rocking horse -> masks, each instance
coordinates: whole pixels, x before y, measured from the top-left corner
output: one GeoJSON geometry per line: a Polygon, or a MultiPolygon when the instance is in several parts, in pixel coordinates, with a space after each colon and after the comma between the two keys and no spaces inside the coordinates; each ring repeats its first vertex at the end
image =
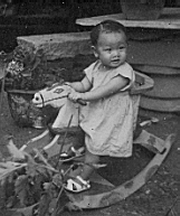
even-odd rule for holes
{"type": "MultiPolygon", "coordinates": [[[[74,194],[67,192],[69,198],[73,206],[84,209],[101,208],[115,203],[123,200],[143,186],[152,176],[157,170],[163,161],[166,157],[172,145],[173,139],[172,135],[168,136],[166,140],[163,140],[148,132],[144,130],[142,130],[139,135],[134,141],[134,144],[139,144],[150,151],[154,153],[154,156],[144,169],[138,173],[135,177],[118,186],[116,186],[95,172],[90,179],[93,184],[90,190],[83,192],[79,194],[74,194]],[[97,190],[97,187],[101,189],[102,190],[97,190]]],[[[36,93],[35,94],[32,103],[41,108],[47,105],[50,105],[59,109],[59,112],[54,122],[51,127],[53,129],[60,129],[67,128],[70,118],[71,120],[70,127],[76,127],[78,124],[78,110],[80,105],[77,103],[73,103],[69,101],[67,97],[71,86],[55,84],[49,88],[48,87],[36,93]]],[[[21,148],[21,150],[28,151],[34,147],[41,149],[47,153],[48,157],[51,157],[57,154],[57,153],[61,147],[58,141],[62,134],[58,133],[52,134],[50,130],[46,129],[43,133],[36,137],[32,139],[21,148]]],[[[131,92],[134,102],[134,109],[135,117],[134,121],[136,125],[136,123],[138,112],[140,96],[143,92],[153,88],[153,80],[149,77],[145,75],[135,71],[136,77],[135,84],[131,92]]],[[[69,148],[66,145],[65,148],[69,148]]]]}

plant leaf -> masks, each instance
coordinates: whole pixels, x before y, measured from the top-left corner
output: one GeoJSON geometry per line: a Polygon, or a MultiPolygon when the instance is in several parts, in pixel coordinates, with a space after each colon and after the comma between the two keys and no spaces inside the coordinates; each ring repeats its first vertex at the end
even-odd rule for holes
{"type": "Polygon", "coordinates": [[[32,216],[35,208],[36,208],[38,204],[34,204],[34,205],[27,207],[23,208],[19,208],[19,209],[15,211],[21,214],[21,216],[32,216]]]}
{"type": "Polygon", "coordinates": [[[26,175],[23,175],[19,176],[16,180],[15,185],[15,189],[16,197],[17,195],[19,199],[22,206],[25,206],[26,204],[26,200],[28,196],[28,187],[29,189],[28,176],[26,175]]]}
{"type": "Polygon", "coordinates": [[[43,216],[47,213],[49,213],[49,210],[50,204],[53,198],[54,185],[51,182],[46,189],[46,190],[41,198],[39,205],[38,214],[38,216],[43,216]]]}
{"type": "Polygon", "coordinates": [[[44,163],[47,168],[48,169],[55,172],[59,172],[58,171],[54,169],[51,165],[52,164],[49,164],[46,158],[42,155],[38,149],[34,148],[33,149],[33,150],[36,154],[36,159],[37,157],[40,161],[41,163],[42,161],[43,165],[44,163]]]}
{"type": "Polygon", "coordinates": [[[23,151],[19,150],[15,145],[13,142],[13,139],[11,138],[10,137],[9,142],[7,146],[8,149],[10,154],[11,154],[14,159],[19,159],[21,160],[25,159],[25,153],[24,155],[23,151]]]}
{"type": "Polygon", "coordinates": [[[57,186],[59,189],[62,185],[63,178],[61,174],[62,173],[59,173],[54,175],[52,180],[53,184],[57,186]]]}
{"type": "Polygon", "coordinates": [[[28,175],[32,177],[35,177],[40,175],[48,178],[51,175],[52,171],[48,171],[50,170],[44,165],[39,163],[36,163],[34,159],[29,155],[28,154],[27,171],[26,170],[27,174],[28,175]]]}
{"type": "Polygon", "coordinates": [[[17,170],[27,166],[27,164],[25,163],[20,163],[9,161],[5,162],[0,162],[0,180],[2,180],[12,174],[12,172],[16,171],[17,170]]]}
{"type": "Polygon", "coordinates": [[[66,209],[71,212],[74,211],[82,211],[82,208],[76,205],[72,202],[68,202],[65,206],[65,210],[66,209]]]}

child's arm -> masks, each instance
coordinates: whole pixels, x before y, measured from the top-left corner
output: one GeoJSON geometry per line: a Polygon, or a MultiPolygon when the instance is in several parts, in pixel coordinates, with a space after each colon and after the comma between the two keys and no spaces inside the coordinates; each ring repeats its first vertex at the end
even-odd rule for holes
{"type": "Polygon", "coordinates": [[[82,81],[69,83],[70,82],[66,83],[73,88],[76,92],[81,92],[79,93],[85,92],[89,90],[90,90],[90,89],[92,86],[87,77],[85,76],[82,81]]]}
{"type": "Polygon", "coordinates": [[[130,80],[119,75],[116,77],[115,77],[105,85],[101,86],[94,90],[89,92],[87,92],[83,94],[81,99],[86,101],[97,100],[102,98],[107,97],[111,95],[116,93],[122,89],[128,84],[129,81],[130,80]]]}
{"type": "Polygon", "coordinates": [[[105,85],[101,86],[96,89],[95,89],[92,91],[87,92],[83,93],[79,93],[71,95],[69,95],[70,99],[74,100],[75,101],[79,99],[81,99],[85,101],[90,101],[97,100],[102,98],[107,97],[111,95],[116,93],[122,89],[128,84],[129,81],[130,80],[119,75],[116,77],[115,77],[105,85]]]}

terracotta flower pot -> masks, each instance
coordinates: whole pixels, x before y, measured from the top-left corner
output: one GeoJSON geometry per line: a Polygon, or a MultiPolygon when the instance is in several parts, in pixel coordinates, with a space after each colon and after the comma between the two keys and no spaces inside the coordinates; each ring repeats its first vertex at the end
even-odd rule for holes
{"type": "Polygon", "coordinates": [[[158,19],[163,9],[165,2],[165,0],[135,0],[137,1],[131,0],[120,0],[121,7],[122,11],[125,16],[126,19],[133,20],[154,20],[158,19]]]}

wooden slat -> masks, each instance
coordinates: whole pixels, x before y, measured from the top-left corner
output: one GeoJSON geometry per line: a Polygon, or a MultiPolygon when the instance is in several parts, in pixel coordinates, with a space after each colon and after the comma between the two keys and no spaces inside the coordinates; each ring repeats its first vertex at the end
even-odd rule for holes
{"type": "Polygon", "coordinates": [[[165,145],[164,140],[161,139],[150,133],[145,130],[142,130],[141,134],[138,137],[138,138],[133,141],[133,144],[139,144],[146,148],[150,151],[154,152],[155,153],[162,153],[165,147],[164,145],[164,143],[165,145]]]}

